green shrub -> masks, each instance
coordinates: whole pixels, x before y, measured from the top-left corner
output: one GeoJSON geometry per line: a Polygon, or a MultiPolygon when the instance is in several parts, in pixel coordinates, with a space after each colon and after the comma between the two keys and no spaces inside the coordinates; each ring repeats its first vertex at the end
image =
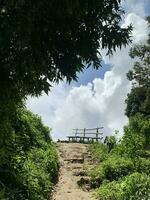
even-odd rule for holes
{"type": "Polygon", "coordinates": [[[106,136],[105,140],[104,141],[105,144],[107,145],[109,152],[113,150],[117,144],[117,140],[115,136],[111,135],[113,136],[106,136]]]}
{"type": "Polygon", "coordinates": [[[145,174],[150,175],[150,157],[149,159],[147,158],[148,159],[142,158],[138,158],[135,163],[136,171],[142,173],[147,173],[145,174]]]}
{"type": "Polygon", "coordinates": [[[114,181],[112,180],[117,180],[133,172],[134,170],[134,166],[132,160],[127,158],[114,157],[110,157],[110,158],[104,161],[98,165],[94,168],[92,170],[90,176],[91,174],[92,179],[95,179],[99,181],[99,183],[103,182],[105,180],[114,181]]]}
{"type": "Polygon", "coordinates": [[[123,180],[115,181],[108,183],[104,183],[101,187],[97,189],[95,194],[98,199],[103,200],[149,200],[150,198],[150,177],[145,174],[135,173],[132,174],[124,178],[123,180]]]}
{"type": "Polygon", "coordinates": [[[94,144],[90,144],[89,149],[91,153],[92,157],[93,158],[97,161],[100,162],[106,159],[107,159],[108,155],[108,148],[105,144],[101,143],[92,143],[94,144]]]}
{"type": "Polygon", "coordinates": [[[16,116],[11,123],[11,137],[6,139],[5,146],[3,149],[0,149],[3,154],[1,154],[3,159],[0,165],[0,199],[7,200],[45,200],[50,199],[50,195],[53,184],[57,178],[58,170],[58,159],[55,147],[53,144],[49,134],[50,134],[49,128],[44,126],[40,118],[39,117],[24,109],[18,109],[16,116]]]}
{"type": "Polygon", "coordinates": [[[145,118],[141,115],[136,115],[129,120],[129,122],[128,126],[125,127],[124,132],[125,132],[121,142],[121,147],[120,151],[122,155],[130,157],[134,159],[135,158],[140,156],[139,152],[144,151],[150,149],[150,145],[149,147],[150,141],[149,133],[150,127],[150,119],[146,118],[145,118]]]}

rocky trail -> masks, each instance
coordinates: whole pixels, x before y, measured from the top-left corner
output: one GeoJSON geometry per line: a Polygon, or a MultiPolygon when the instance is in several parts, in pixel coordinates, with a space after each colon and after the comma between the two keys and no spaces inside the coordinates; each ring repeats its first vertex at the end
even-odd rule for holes
{"type": "Polygon", "coordinates": [[[90,190],[90,186],[88,181],[88,177],[86,173],[85,168],[87,165],[91,165],[91,157],[87,149],[87,145],[86,144],[74,143],[57,143],[57,148],[59,152],[60,160],[60,169],[59,180],[54,190],[53,199],[54,200],[95,200],[92,196],[92,191],[90,190]],[[82,186],[81,188],[81,186],[84,181],[84,187],[82,186]]]}

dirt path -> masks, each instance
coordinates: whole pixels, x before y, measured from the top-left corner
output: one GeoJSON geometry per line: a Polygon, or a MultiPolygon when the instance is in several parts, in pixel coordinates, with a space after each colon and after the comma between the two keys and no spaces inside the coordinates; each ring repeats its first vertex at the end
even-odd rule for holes
{"type": "Polygon", "coordinates": [[[60,174],[58,183],[56,186],[55,191],[53,196],[53,200],[94,200],[92,196],[92,192],[88,192],[88,184],[86,190],[84,190],[80,187],[79,186],[77,182],[86,176],[84,169],[85,165],[90,161],[90,157],[88,154],[87,149],[87,145],[85,144],[71,143],[59,143],[57,144],[58,148],[60,157],[60,163],[61,165],[60,170],[60,174]]]}

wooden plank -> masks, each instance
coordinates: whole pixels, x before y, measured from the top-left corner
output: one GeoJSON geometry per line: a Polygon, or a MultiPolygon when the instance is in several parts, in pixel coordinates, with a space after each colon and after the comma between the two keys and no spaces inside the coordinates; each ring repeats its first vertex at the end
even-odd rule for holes
{"type": "MultiPolygon", "coordinates": [[[[87,129],[87,127],[85,130],[91,130],[103,129],[105,127],[96,127],[98,128],[93,128],[89,129],[91,128],[87,129]]],[[[83,130],[85,129],[78,129],[79,132],[80,131],[85,131],[83,130]]],[[[76,131],[77,129],[72,129],[76,131]]]]}
{"type": "Polygon", "coordinates": [[[102,129],[105,127],[97,127],[98,128],[85,129],[88,130],[96,130],[99,129],[97,130],[102,129]]]}
{"type": "Polygon", "coordinates": [[[98,139],[103,139],[103,137],[83,137],[85,138],[98,139]]]}
{"type": "Polygon", "coordinates": [[[71,139],[76,138],[90,138],[93,139],[91,138],[95,139],[97,138],[98,139],[103,139],[103,137],[94,137],[82,136],[66,136],[69,138],[73,138],[71,139]]]}
{"type": "MultiPolygon", "coordinates": [[[[85,135],[88,134],[93,134],[97,135],[96,134],[102,135],[104,133],[98,133],[94,132],[96,133],[91,132],[91,133],[90,132],[86,132],[85,135]]],[[[80,134],[84,135],[83,134],[85,133],[81,132],[78,132],[77,135],[80,134]]],[[[75,134],[74,132],[73,134],[75,134]]]]}

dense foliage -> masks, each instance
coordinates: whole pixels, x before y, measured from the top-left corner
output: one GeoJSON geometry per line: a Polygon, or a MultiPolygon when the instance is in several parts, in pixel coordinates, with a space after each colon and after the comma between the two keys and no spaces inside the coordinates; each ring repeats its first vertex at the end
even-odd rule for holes
{"type": "Polygon", "coordinates": [[[42,124],[41,120],[42,119],[23,108],[17,110],[15,118],[12,119],[11,124],[9,122],[9,134],[7,137],[1,138],[1,142],[3,138],[3,142],[0,148],[0,195],[0,199],[7,200],[46,200],[51,197],[49,197],[51,189],[53,184],[57,178],[58,166],[58,160],[56,151],[49,134],[50,130],[42,124]]]}
{"type": "Polygon", "coordinates": [[[134,116],[137,112],[141,113],[146,116],[149,115],[150,115],[150,90],[149,88],[141,87],[134,87],[136,88],[132,88],[132,91],[129,95],[128,93],[128,98],[126,100],[127,106],[126,111],[126,115],[129,117],[134,116]]]}
{"type": "Polygon", "coordinates": [[[143,117],[143,115],[137,115],[129,119],[129,125],[124,127],[124,135],[122,139],[121,146],[121,150],[120,150],[122,155],[127,156],[133,158],[137,158],[141,155],[142,156],[144,156],[146,150],[150,150],[150,118],[143,117]]]}
{"type": "MultiPolygon", "coordinates": [[[[126,108],[126,115],[129,117],[133,116],[137,113],[141,113],[144,115],[149,117],[150,115],[150,34],[148,39],[147,44],[143,45],[137,45],[133,48],[132,48],[130,52],[130,56],[133,58],[137,57],[139,61],[134,63],[133,69],[128,72],[127,74],[127,78],[131,81],[132,81],[133,86],[131,91],[128,95],[127,99],[126,100],[127,107],[126,108]]],[[[150,25],[150,17],[148,17],[149,27],[150,25]]]]}
{"type": "Polygon", "coordinates": [[[96,195],[98,199],[105,200],[145,200],[149,200],[150,198],[150,177],[145,174],[135,173],[132,174],[119,181],[113,181],[109,183],[105,184],[104,184],[98,189],[96,195]]]}
{"type": "Polygon", "coordinates": [[[91,175],[92,179],[97,179],[95,180],[99,181],[99,184],[106,180],[110,181],[117,180],[129,174],[134,171],[134,167],[133,163],[131,159],[112,156],[112,158],[109,154],[110,157],[107,160],[103,162],[99,165],[98,165],[92,170],[91,175]]]}
{"type": "Polygon", "coordinates": [[[96,157],[98,162],[97,163],[90,172],[91,180],[97,188],[95,194],[98,199],[105,200],[125,200],[130,199],[134,200],[139,199],[149,200],[150,196],[150,148],[149,143],[150,145],[149,139],[150,140],[149,134],[150,128],[150,119],[147,118],[140,115],[136,115],[129,120],[129,124],[125,127],[124,131],[124,135],[122,139],[106,156],[106,152],[102,149],[109,148],[106,144],[95,144],[90,147],[91,151],[96,153],[92,153],[92,155],[97,155],[96,157]],[[101,160],[100,157],[105,158],[101,160]]]}
{"type": "Polygon", "coordinates": [[[98,143],[92,143],[89,147],[89,149],[91,153],[92,157],[94,160],[99,162],[104,160],[107,159],[108,155],[108,147],[102,143],[96,144],[98,143]]]}

